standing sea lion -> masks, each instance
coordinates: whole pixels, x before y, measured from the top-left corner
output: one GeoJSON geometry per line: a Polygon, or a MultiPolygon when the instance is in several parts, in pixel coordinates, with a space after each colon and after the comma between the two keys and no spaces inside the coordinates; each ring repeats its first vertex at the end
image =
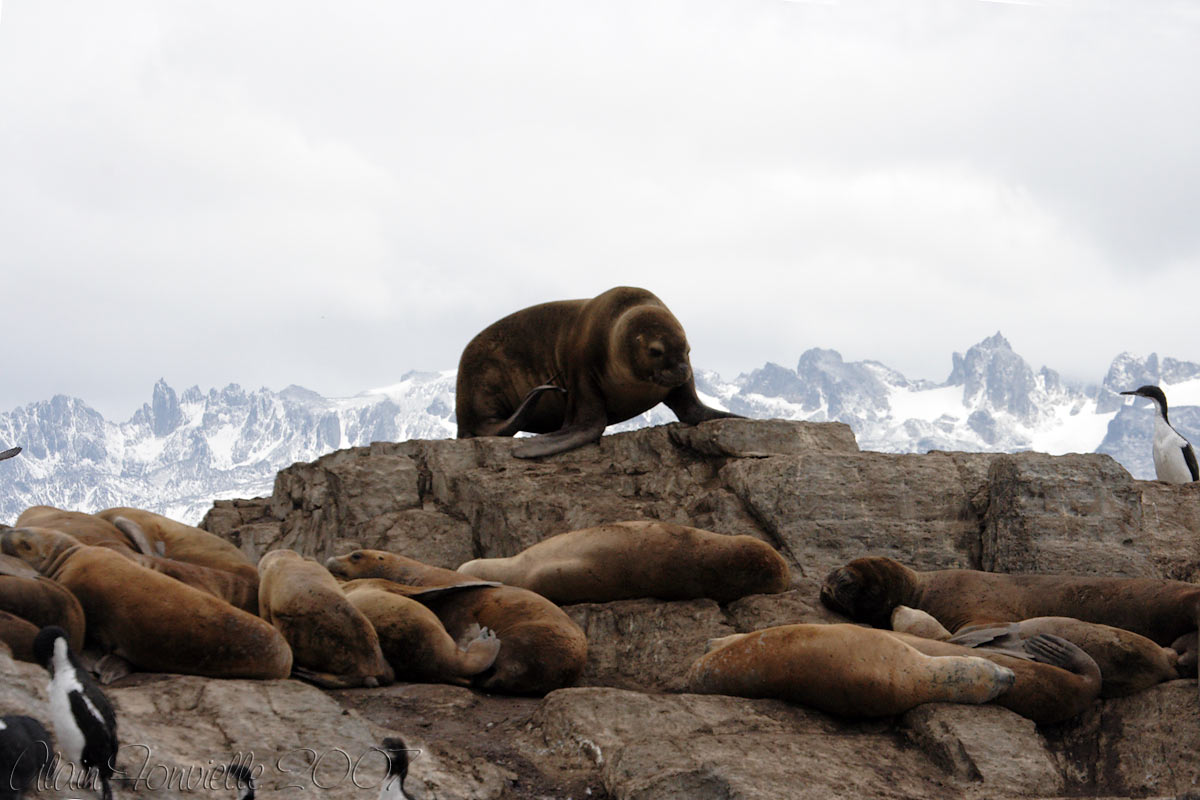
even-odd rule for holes
{"type": "MultiPolygon", "coordinates": [[[[435,613],[453,639],[460,642],[474,628],[487,627],[500,638],[501,649],[492,667],[474,678],[473,685],[486,690],[523,694],[541,694],[573,683],[585,667],[587,652],[586,636],[568,615],[546,598],[524,589],[506,586],[485,586],[468,591],[413,596],[435,613]]],[[[325,564],[333,574],[344,579],[381,578],[412,586],[451,586],[476,582],[471,577],[383,551],[359,550],[343,556],[328,559],[325,564]]]]}
{"type": "Polygon", "coordinates": [[[750,594],[786,592],[791,580],[787,561],[767,543],[750,536],[721,534],[676,524],[653,521],[632,521],[615,523],[554,535],[509,558],[476,559],[458,567],[460,573],[529,589],[559,604],[608,601],[647,597],[671,600],[710,598],[724,604],[750,594]]]}
{"type": "Polygon", "coordinates": [[[18,557],[69,590],[78,600],[86,618],[86,639],[122,657],[143,670],[218,677],[285,678],[291,673],[292,655],[285,638],[268,623],[217,598],[134,563],[111,549],[84,545],[66,534],[51,530],[15,528],[0,534],[0,548],[6,554],[18,557]]]}
{"type": "Polygon", "coordinates": [[[567,451],[600,439],[606,426],[634,417],[663,402],[686,424],[737,416],[705,406],[698,398],[689,359],[689,346],[682,326],[658,298],[642,288],[615,287],[594,298],[543,303],[518,311],[488,326],[468,343],[460,359],[456,387],[458,438],[481,436],[511,436],[520,430],[543,434],[517,445],[512,453],[519,457],[536,457],[567,451]]]}
{"type": "Polygon", "coordinates": [[[1013,671],[990,660],[973,656],[927,656],[889,633],[847,624],[793,624],[725,637],[710,643],[716,647],[692,664],[685,679],[688,692],[779,698],[839,715],[871,717],[899,714],[919,704],[930,702],[988,703],[1010,688],[1016,679],[1013,671]]]}
{"type": "Polygon", "coordinates": [[[326,688],[374,687],[392,682],[394,674],[381,652],[378,635],[368,620],[347,598],[330,572],[318,563],[290,550],[272,550],[260,558],[259,606],[261,616],[281,632],[291,646],[294,660],[293,670],[297,676],[326,688]]]}
{"type": "Polygon", "coordinates": [[[1023,574],[1017,575],[957,569],[917,572],[887,557],[858,558],[828,574],[820,593],[823,604],[855,621],[887,628],[893,611],[902,604],[928,613],[953,634],[969,626],[1016,622],[1037,617],[1068,617],[1132,631],[1168,648],[1197,629],[1200,612],[1200,585],[1160,579],[1023,574]]]}

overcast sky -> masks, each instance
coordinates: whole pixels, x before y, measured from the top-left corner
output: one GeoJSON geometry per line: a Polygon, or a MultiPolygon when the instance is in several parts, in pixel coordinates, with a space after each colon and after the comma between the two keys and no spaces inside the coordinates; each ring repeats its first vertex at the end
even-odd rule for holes
{"type": "Polygon", "coordinates": [[[394,383],[408,370],[452,369],[468,338],[502,315],[539,301],[592,296],[618,283],[647,287],[660,296],[689,331],[693,364],[731,377],[771,361],[792,366],[807,347],[834,347],[849,360],[878,359],[913,378],[946,379],[951,355],[1000,330],[1035,369],[1044,363],[1074,380],[1097,382],[1121,350],[1200,361],[1193,302],[1200,294],[1200,13],[1187,2],[797,2],[744,0],[480,2],[235,2],[4,0],[0,26],[0,264],[4,325],[0,411],[62,393],[80,397],[114,420],[129,418],[161,376],[175,387],[302,385],[330,396],[394,383]]]}

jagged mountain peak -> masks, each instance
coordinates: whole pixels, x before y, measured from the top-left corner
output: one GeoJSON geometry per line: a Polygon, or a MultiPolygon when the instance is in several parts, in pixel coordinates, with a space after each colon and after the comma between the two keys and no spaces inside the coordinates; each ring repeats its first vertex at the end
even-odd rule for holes
{"type": "MultiPolygon", "coordinates": [[[[205,391],[194,385],[178,395],[162,378],[153,385],[150,400],[125,423],[110,422],[80,399],[59,395],[0,415],[0,445],[25,447],[20,457],[0,464],[0,521],[10,521],[27,506],[42,503],[84,510],[124,504],[144,507],[195,523],[216,498],[268,494],[279,468],[337,449],[380,441],[454,437],[455,371],[403,373],[399,382],[346,398],[328,398],[296,384],[277,392],[264,388],[248,392],[236,383],[205,391]]],[[[1064,386],[1057,373],[1046,367],[1035,373],[999,332],[953,356],[954,368],[947,383],[913,380],[877,361],[846,361],[836,349],[812,348],[801,354],[795,370],[772,362],[727,382],[714,373],[697,368],[697,388],[714,403],[749,417],[846,421],[854,430],[861,448],[890,452],[1033,449],[1051,453],[1100,451],[1113,455],[1139,477],[1153,477],[1149,441],[1152,417],[1115,393],[1148,382],[1171,388],[1172,420],[1185,436],[1200,442],[1200,364],[1151,355],[1143,359],[1125,352],[1116,357],[1099,389],[1064,386]]],[[[662,405],[611,430],[621,430],[672,421],[674,416],[662,405]]]]}

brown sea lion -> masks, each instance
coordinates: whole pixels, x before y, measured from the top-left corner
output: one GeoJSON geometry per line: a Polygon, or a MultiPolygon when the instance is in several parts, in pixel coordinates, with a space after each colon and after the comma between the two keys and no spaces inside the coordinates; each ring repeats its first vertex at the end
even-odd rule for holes
{"type": "MultiPolygon", "coordinates": [[[[518,587],[496,586],[467,591],[414,597],[435,613],[453,639],[459,641],[476,626],[490,628],[501,640],[501,649],[492,667],[473,678],[472,684],[485,690],[520,694],[540,694],[569,685],[577,679],[586,664],[587,644],[583,631],[556,605],[540,595],[518,587]]],[[[413,586],[451,586],[475,582],[473,578],[450,570],[433,567],[405,557],[377,550],[358,550],[343,556],[331,558],[325,564],[333,574],[344,579],[381,578],[413,586]]]]}
{"type": "Polygon", "coordinates": [[[177,560],[222,570],[243,576],[256,584],[258,579],[257,567],[233,544],[205,530],[179,522],[152,512],[126,507],[118,507],[100,511],[96,515],[134,537],[140,533],[151,545],[155,554],[177,560]]]}
{"type": "Polygon", "coordinates": [[[379,637],[369,620],[347,599],[338,582],[324,566],[291,550],[272,550],[260,558],[259,605],[261,616],[281,632],[291,646],[293,654],[293,671],[297,676],[326,688],[375,687],[393,682],[394,672],[381,652],[379,637]]]}
{"type": "Polygon", "coordinates": [[[676,524],[654,521],[634,521],[613,523],[554,535],[509,558],[476,559],[460,566],[457,572],[531,590],[559,604],[609,601],[648,597],[669,600],[710,598],[724,604],[751,594],[776,593],[788,590],[790,577],[787,561],[767,543],[750,536],[721,534],[676,524]]]}
{"type": "Polygon", "coordinates": [[[887,557],[858,558],[828,574],[820,593],[823,604],[855,621],[886,628],[896,606],[905,605],[928,613],[953,634],[969,626],[1015,622],[1040,617],[1069,617],[1135,632],[1167,648],[1186,635],[1196,631],[1200,611],[1200,585],[1162,579],[1050,575],[1017,575],[957,569],[917,572],[887,557]]]}
{"type": "Polygon", "coordinates": [[[0,574],[0,610],[11,613],[35,626],[35,631],[43,627],[56,626],[65,630],[70,645],[77,649],[83,646],[85,631],[85,614],[78,600],[69,590],[55,581],[40,575],[32,577],[0,574]]]}
{"type": "Polygon", "coordinates": [[[544,434],[524,441],[512,449],[515,456],[529,458],[567,451],[600,439],[606,426],[632,418],[663,402],[686,424],[737,416],[705,406],[697,395],[689,359],[689,346],[682,326],[658,298],[644,289],[617,286],[594,298],[543,303],[516,312],[488,326],[468,343],[460,359],[456,387],[458,438],[482,436],[511,436],[520,431],[544,434]]]}
{"type": "Polygon", "coordinates": [[[1177,664],[1180,655],[1173,649],[1161,646],[1141,635],[1128,630],[1066,617],[1038,617],[998,626],[974,626],[961,629],[948,641],[970,647],[1003,648],[1015,646],[1038,634],[1052,634],[1072,642],[1086,652],[1098,664],[1103,680],[1101,697],[1121,697],[1138,692],[1163,682],[1181,677],[1177,664]]]}
{"type": "Polygon", "coordinates": [[[143,670],[220,677],[285,678],[291,673],[292,653],[284,637],[268,623],[221,600],[133,562],[109,548],[84,545],[66,534],[50,530],[15,528],[0,534],[0,551],[21,559],[68,589],[78,599],[87,621],[86,640],[123,658],[143,670]]]}
{"type": "Polygon", "coordinates": [[[61,509],[49,506],[40,505],[30,507],[21,513],[14,526],[19,528],[30,527],[49,528],[73,536],[80,544],[97,545],[112,543],[122,544],[143,553],[146,542],[139,542],[131,538],[108,521],[91,514],[61,509]]]}
{"type": "Polygon", "coordinates": [[[477,628],[466,647],[461,650],[433,611],[409,596],[410,592],[393,581],[378,578],[353,580],[340,585],[346,597],[371,623],[378,635],[382,652],[399,680],[443,682],[461,682],[490,668],[495,661],[501,646],[500,640],[487,628],[477,628]]]}
{"type": "Polygon", "coordinates": [[[36,625],[14,614],[4,611],[0,611],[0,645],[7,647],[11,656],[16,660],[37,663],[33,653],[33,642],[40,628],[36,625]]]}
{"type": "Polygon", "coordinates": [[[1013,671],[990,660],[973,656],[928,656],[886,632],[845,624],[793,624],[733,635],[712,641],[713,649],[692,663],[684,681],[689,692],[779,698],[835,714],[858,717],[874,717],[898,714],[926,702],[987,703],[1009,689],[1016,679],[1013,671]]]}

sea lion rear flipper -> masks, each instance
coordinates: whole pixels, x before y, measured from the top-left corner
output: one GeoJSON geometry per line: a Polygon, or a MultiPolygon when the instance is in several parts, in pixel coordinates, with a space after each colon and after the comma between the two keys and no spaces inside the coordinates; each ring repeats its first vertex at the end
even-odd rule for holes
{"type": "Polygon", "coordinates": [[[697,395],[693,379],[671,390],[662,402],[676,414],[680,421],[690,425],[694,425],[707,420],[728,418],[745,419],[740,415],[712,408],[703,404],[697,395]]]}
{"type": "Polygon", "coordinates": [[[549,384],[543,384],[532,389],[527,394],[513,414],[503,421],[486,426],[478,435],[512,436],[519,431],[528,429],[525,426],[527,418],[532,414],[542,393],[549,391],[555,391],[566,394],[566,389],[549,384]]]}
{"type": "Polygon", "coordinates": [[[597,441],[601,437],[606,426],[606,417],[602,416],[592,421],[565,427],[554,433],[538,435],[525,440],[513,449],[512,454],[519,458],[532,458],[551,455],[570,450],[597,441]]]}
{"type": "Polygon", "coordinates": [[[136,522],[125,517],[117,516],[112,521],[113,525],[119,529],[129,540],[134,549],[145,555],[156,555],[155,551],[144,531],[136,522]]]}
{"type": "Polygon", "coordinates": [[[5,460],[13,457],[19,454],[22,450],[22,448],[18,446],[0,452],[0,460],[5,460]]]}

